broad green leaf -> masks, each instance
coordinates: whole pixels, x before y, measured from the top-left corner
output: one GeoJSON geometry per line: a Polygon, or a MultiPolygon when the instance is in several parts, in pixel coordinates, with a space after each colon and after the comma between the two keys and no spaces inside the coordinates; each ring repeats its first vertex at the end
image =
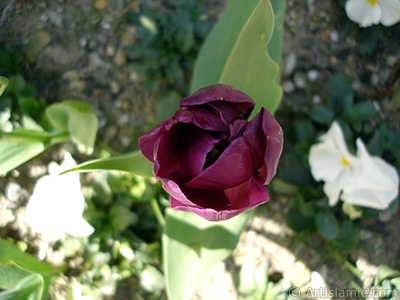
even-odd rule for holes
{"type": "Polygon", "coordinates": [[[282,91],[280,87],[275,81],[279,71],[279,67],[269,56],[266,48],[273,34],[274,20],[273,10],[269,1],[265,0],[261,0],[256,7],[240,33],[234,47],[227,60],[220,78],[220,82],[234,87],[245,92],[255,101],[256,105],[255,112],[259,111],[262,106],[272,113],[276,110],[282,95],[282,91]]]}
{"type": "Polygon", "coordinates": [[[42,141],[38,140],[26,141],[4,141],[0,136],[0,158],[1,156],[0,165],[0,175],[4,175],[8,172],[41,153],[45,150],[45,145],[42,141]]]}
{"type": "Polygon", "coordinates": [[[81,164],[74,168],[64,172],[63,173],[71,172],[72,171],[87,172],[99,170],[110,170],[123,171],[130,172],[136,175],[144,177],[154,177],[153,172],[153,163],[152,163],[144,157],[140,151],[137,151],[129,153],[109,158],[98,159],[94,160],[81,164]]]}
{"type": "Polygon", "coordinates": [[[238,242],[239,237],[252,212],[247,212],[226,221],[212,223],[202,218],[195,214],[171,209],[167,209],[166,214],[166,223],[165,232],[163,236],[163,251],[164,267],[167,285],[167,291],[169,299],[178,300],[189,300],[194,292],[199,281],[203,276],[213,265],[229,256],[235,248],[238,242]]]}
{"type": "Polygon", "coordinates": [[[2,95],[7,86],[9,82],[7,78],[2,76],[0,76],[0,96],[2,95]]]}
{"type": "MultiPolygon", "coordinates": [[[[269,51],[273,52],[273,60],[268,53],[267,46],[272,37],[275,23],[273,9],[269,0],[253,1],[230,0],[227,5],[225,13],[205,43],[196,63],[191,88],[192,92],[204,86],[219,83],[227,84],[246,92],[256,103],[255,113],[263,106],[272,113],[276,110],[281,98],[282,91],[277,82],[279,70],[280,55],[282,46],[281,25],[279,26],[269,51]]],[[[277,10],[283,10],[279,12],[280,23],[283,19],[284,4],[275,3],[277,10]]]]}
{"type": "MultiPolygon", "coordinates": [[[[286,0],[270,0],[271,4],[273,8],[274,17],[275,21],[274,27],[274,31],[270,41],[267,46],[268,52],[272,60],[280,66],[281,66],[282,55],[283,39],[283,31],[284,19],[286,7],[286,0]]],[[[278,76],[277,80],[281,79],[278,76]]]]}
{"type": "Polygon", "coordinates": [[[17,299],[38,300],[43,299],[43,293],[45,284],[42,276],[38,274],[31,274],[21,279],[15,287],[9,290],[4,291],[0,293],[0,300],[12,300],[17,299]]]}
{"type": "Polygon", "coordinates": [[[21,269],[14,265],[4,265],[0,263],[0,289],[11,289],[15,287],[20,280],[30,274],[30,272],[21,269]]]}
{"type": "Polygon", "coordinates": [[[316,216],[315,220],[316,224],[318,230],[325,239],[330,240],[336,238],[339,232],[339,226],[337,220],[333,214],[329,211],[320,211],[316,216]]]}
{"type": "Polygon", "coordinates": [[[47,264],[39,261],[31,255],[20,251],[15,245],[0,238],[0,263],[4,265],[9,265],[13,264],[25,270],[42,274],[43,275],[52,275],[60,273],[64,267],[54,267],[47,264]]]}
{"type": "Polygon", "coordinates": [[[396,277],[400,277],[400,271],[395,270],[388,266],[384,264],[383,264],[378,267],[378,271],[375,280],[375,285],[379,285],[383,282],[382,281],[386,279],[390,279],[396,277]]]}
{"type": "Polygon", "coordinates": [[[98,125],[98,120],[91,108],[86,102],[74,100],[69,100],[52,105],[47,108],[46,113],[53,126],[61,132],[68,132],[71,138],[72,142],[74,142],[80,152],[90,155],[93,151],[98,125]]]}

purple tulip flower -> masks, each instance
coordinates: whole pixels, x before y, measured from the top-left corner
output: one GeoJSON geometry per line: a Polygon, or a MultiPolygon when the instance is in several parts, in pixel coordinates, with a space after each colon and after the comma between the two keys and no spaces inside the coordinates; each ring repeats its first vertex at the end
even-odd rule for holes
{"type": "Polygon", "coordinates": [[[161,180],[163,187],[170,196],[171,208],[195,213],[210,221],[226,220],[268,201],[269,197],[265,184],[269,184],[276,172],[283,145],[283,131],[272,115],[264,107],[251,121],[247,120],[255,105],[253,100],[246,94],[227,85],[218,84],[205,87],[182,99],[180,103],[181,109],[150,132],[139,138],[139,146],[144,156],[154,163],[154,173],[157,179],[161,180]]]}

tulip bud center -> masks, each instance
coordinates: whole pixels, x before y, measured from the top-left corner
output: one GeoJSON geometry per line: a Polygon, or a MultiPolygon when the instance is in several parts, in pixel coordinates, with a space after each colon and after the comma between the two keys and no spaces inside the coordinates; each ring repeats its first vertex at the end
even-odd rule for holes
{"type": "Polygon", "coordinates": [[[209,167],[216,162],[219,157],[230,144],[230,142],[226,139],[227,140],[223,140],[217,143],[213,149],[207,154],[205,163],[203,167],[203,171],[209,167]]]}
{"type": "Polygon", "coordinates": [[[367,0],[367,2],[368,2],[374,7],[376,4],[377,0],[367,0]]]}

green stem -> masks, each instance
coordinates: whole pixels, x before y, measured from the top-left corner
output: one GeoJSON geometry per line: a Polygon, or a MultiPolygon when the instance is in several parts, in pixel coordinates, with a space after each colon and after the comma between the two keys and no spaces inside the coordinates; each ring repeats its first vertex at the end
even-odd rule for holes
{"type": "Polygon", "coordinates": [[[157,198],[152,198],[150,202],[152,208],[157,219],[159,223],[162,227],[165,227],[165,219],[163,215],[156,199],[157,198]]]}
{"type": "Polygon", "coordinates": [[[70,136],[69,133],[59,133],[61,134],[57,134],[50,136],[50,140],[49,145],[52,145],[68,141],[70,140],[70,136]]]}

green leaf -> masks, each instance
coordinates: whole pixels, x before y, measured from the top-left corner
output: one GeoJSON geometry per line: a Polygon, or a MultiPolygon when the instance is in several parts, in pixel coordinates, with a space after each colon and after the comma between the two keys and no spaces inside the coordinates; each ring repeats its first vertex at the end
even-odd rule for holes
{"type": "Polygon", "coordinates": [[[325,239],[330,240],[334,239],[338,234],[339,232],[339,226],[337,220],[334,216],[330,211],[320,211],[316,216],[315,220],[316,224],[318,230],[325,239]]]}
{"type": "MultiPolygon", "coordinates": [[[[229,84],[247,93],[257,104],[256,113],[260,106],[264,106],[273,114],[280,100],[282,91],[276,82],[279,70],[277,63],[268,55],[266,47],[273,33],[274,23],[274,16],[270,2],[266,0],[250,0],[246,1],[238,0],[229,0],[223,16],[213,30],[204,44],[195,65],[191,89],[192,93],[202,87],[217,83],[229,84]]],[[[280,60],[277,53],[281,52],[278,44],[273,54],[274,60],[280,60]]],[[[279,37],[278,31],[275,38],[279,37]]],[[[275,5],[279,8],[283,5],[275,5]]]]}
{"type": "Polygon", "coordinates": [[[0,292],[0,300],[26,299],[29,300],[38,300],[43,299],[43,293],[45,284],[42,276],[38,274],[30,274],[19,281],[17,285],[12,289],[6,291],[0,292]]]}
{"type": "Polygon", "coordinates": [[[338,114],[344,112],[350,108],[353,104],[353,92],[350,81],[344,76],[339,74],[334,77],[329,81],[327,85],[328,93],[328,99],[331,110],[338,114]]]}
{"type": "Polygon", "coordinates": [[[43,275],[52,275],[60,273],[65,267],[54,267],[39,261],[31,255],[20,251],[18,247],[13,244],[2,239],[0,239],[0,264],[7,265],[13,264],[17,266],[22,269],[33,272],[39,273],[43,275]]]}
{"type": "Polygon", "coordinates": [[[2,76],[0,76],[0,96],[1,96],[8,85],[9,82],[7,78],[2,76]]]}
{"type": "Polygon", "coordinates": [[[14,141],[4,141],[2,136],[0,139],[0,158],[1,156],[0,165],[0,175],[4,175],[8,172],[41,153],[46,149],[45,145],[42,141],[38,140],[14,141]]]}
{"type": "MultiPolygon", "coordinates": [[[[278,0],[270,0],[271,4],[273,8],[274,18],[275,20],[274,31],[270,41],[267,47],[269,55],[274,62],[281,66],[282,53],[283,41],[283,29],[284,21],[286,6],[286,1],[278,0]]],[[[280,79],[278,75],[278,80],[280,79]]]]}
{"type": "Polygon", "coordinates": [[[0,289],[11,289],[15,287],[18,282],[19,281],[26,276],[30,274],[30,272],[21,269],[14,265],[6,265],[0,264],[0,289]]]}
{"type": "Polygon", "coordinates": [[[268,0],[261,0],[256,7],[240,33],[236,42],[227,60],[220,78],[220,82],[234,87],[245,92],[255,101],[256,105],[255,112],[259,111],[262,106],[272,113],[276,110],[282,95],[282,90],[276,82],[276,78],[279,71],[279,67],[268,55],[266,48],[273,34],[274,22],[273,8],[268,0]]]}
{"type": "Polygon", "coordinates": [[[325,125],[330,125],[332,122],[334,118],[334,114],[333,111],[328,108],[324,106],[316,106],[311,109],[309,114],[311,119],[317,123],[325,125]]]}
{"type": "Polygon", "coordinates": [[[171,209],[166,209],[166,223],[165,232],[163,236],[163,255],[166,280],[169,299],[180,300],[186,300],[190,299],[199,281],[203,276],[213,265],[229,256],[235,248],[238,242],[239,237],[251,214],[251,212],[244,213],[229,220],[215,223],[207,221],[195,214],[171,209]]]}
{"type": "Polygon", "coordinates": [[[124,171],[133,173],[136,175],[149,178],[150,177],[154,177],[153,172],[153,163],[143,156],[140,151],[137,151],[109,158],[107,158],[94,160],[81,164],[74,168],[66,171],[61,174],[73,171],[86,172],[94,171],[99,170],[109,170],[124,171]]]}
{"type": "Polygon", "coordinates": [[[73,143],[75,143],[79,151],[85,154],[90,155],[93,151],[98,125],[98,120],[88,103],[82,101],[72,100],[68,100],[61,103],[53,104],[47,108],[46,113],[53,126],[61,132],[68,132],[73,143]]]}
{"type": "Polygon", "coordinates": [[[380,285],[385,279],[389,279],[397,277],[400,277],[400,272],[393,269],[386,265],[383,264],[379,266],[378,269],[377,275],[375,279],[375,285],[380,285]]]}

